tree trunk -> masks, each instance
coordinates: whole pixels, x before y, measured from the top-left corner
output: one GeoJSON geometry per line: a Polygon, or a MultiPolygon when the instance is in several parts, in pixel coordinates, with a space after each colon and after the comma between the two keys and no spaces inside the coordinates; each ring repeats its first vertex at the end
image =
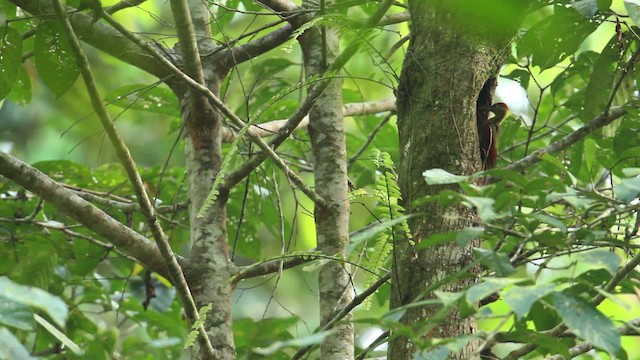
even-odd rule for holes
{"type": "MultiPolygon", "coordinates": [[[[465,7],[482,8],[483,4],[462,2],[450,3],[434,0],[409,0],[412,23],[412,36],[401,74],[397,103],[401,158],[399,169],[399,180],[407,213],[424,212],[425,216],[413,218],[410,223],[416,244],[433,234],[457,231],[471,225],[476,218],[473,211],[463,206],[453,206],[443,210],[437,202],[413,207],[414,200],[429,195],[434,195],[445,189],[457,190],[456,186],[427,186],[422,174],[426,169],[441,168],[455,174],[471,174],[480,169],[480,165],[476,124],[476,109],[479,94],[486,81],[495,81],[509,36],[496,37],[481,27],[482,23],[474,23],[468,14],[463,14],[465,7]]],[[[478,240],[464,246],[448,243],[417,252],[407,241],[396,244],[393,269],[391,307],[396,308],[424,298],[433,298],[433,293],[425,293],[428,287],[455,274],[473,261],[472,248],[478,246],[478,240]]],[[[452,337],[476,332],[476,324],[473,318],[462,319],[458,310],[454,308],[440,324],[419,335],[424,339],[452,337]]],[[[389,348],[389,359],[411,359],[419,350],[411,339],[401,336],[393,339],[389,348]]],[[[408,309],[400,321],[414,326],[428,324],[440,307],[435,305],[408,309]]],[[[469,269],[473,276],[442,285],[438,290],[455,292],[475,282],[480,269],[476,266],[469,269]]],[[[452,358],[467,359],[472,358],[477,344],[472,342],[452,358]]]]}
{"type": "MultiPolygon", "coordinates": [[[[316,204],[315,217],[318,249],[328,256],[346,257],[345,249],[349,239],[349,203],[348,198],[345,130],[343,122],[342,81],[337,79],[332,81],[318,99],[309,114],[309,130],[314,158],[314,176],[316,192],[324,199],[325,204],[316,204]]],[[[319,275],[320,307],[321,326],[329,322],[336,312],[348,304],[354,296],[348,265],[337,261],[330,261],[321,268],[319,275]]],[[[327,68],[328,64],[334,61],[339,51],[339,38],[337,30],[326,27],[321,30],[314,28],[307,30],[300,39],[304,57],[305,70],[308,78],[323,73],[327,68]]],[[[354,359],[354,330],[350,315],[343,318],[343,323],[334,327],[334,331],[321,344],[321,359],[354,359]]],[[[314,2],[303,1],[303,6],[315,7],[314,2]]]]}
{"type": "MultiPolygon", "coordinates": [[[[185,153],[188,172],[190,233],[191,246],[189,259],[193,269],[188,280],[195,301],[198,309],[210,304],[214,305],[206,315],[204,326],[213,347],[216,359],[235,359],[235,351],[232,328],[231,307],[231,298],[233,289],[228,280],[232,274],[231,264],[228,254],[226,223],[226,206],[227,194],[221,194],[208,208],[202,216],[198,215],[205,200],[208,196],[222,163],[221,138],[221,114],[214,110],[203,94],[190,88],[186,91],[178,90],[185,127],[185,153]]],[[[174,11],[186,73],[201,84],[206,86],[218,97],[221,76],[216,73],[215,64],[204,67],[200,60],[200,53],[206,53],[213,48],[209,9],[206,3],[192,0],[188,2],[189,17],[182,24],[179,20],[179,15],[174,11]],[[190,28],[190,34],[184,34],[186,28],[190,28]]],[[[192,353],[194,358],[202,358],[202,352],[195,349],[192,353]]]]}

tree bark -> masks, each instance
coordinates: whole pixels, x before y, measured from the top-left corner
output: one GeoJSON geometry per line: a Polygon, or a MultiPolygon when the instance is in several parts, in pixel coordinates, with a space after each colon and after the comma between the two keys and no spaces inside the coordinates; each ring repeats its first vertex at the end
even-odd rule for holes
{"type": "MultiPolygon", "coordinates": [[[[189,259],[193,268],[197,270],[190,274],[189,283],[196,304],[199,309],[209,304],[215,304],[206,315],[204,325],[215,352],[215,359],[235,359],[235,349],[232,329],[231,306],[232,286],[227,282],[233,271],[228,255],[226,224],[226,193],[218,197],[202,216],[198,215],[209,193],[222,164],[221,135],[221,116],[212,106],[204,95],[189,86],[188,91],[178,92],[186,130],[185,135],[185,153],[188,172],[189,195],[190,203],[189,209],[191,246],[189,259]]],[[[172,0],[172,7],[179,38],[185,73],[202,85],[206,85],[217,97],[219,93],[221,76],[217,74],[215,66],[203,67],[199,54],[209,52],[213,46],[211,42],[210,14],[207,4],[200,1],[172,0]]],[[[191,355],[195,358],[201,355],[199,351],[193,351],[191,355]]]]}
{"type": "MultiPolygon", "coordinates": [[[[492,31],[483,31],[482,22],[474,24],[468,13],[464,14],[465,5],[475,9],[489,4],[469,4],[465,1],[452,4],[437,0],[409,0],[412,23],[412,36],[403,67],[398,90],[398,122],[401,156],[399,180],[407,213],[422,213],[426,215],[411,219],[410,224],[416,244],[432,234],[457,231],[472,224],[476,216],[473,211],[463,206],[453,206],[443,210],[437,202],[414,207],[414,201],[428,195],[434,195],[445,189],[457,190],[456,186],[427,186],[422,174],[426,169],[441,168],[455,174],[470,174],[480,169],[476,119],[476,111],[478,96],[485,83],[496,76],[513,32],[496,37],[492,31]]],[[[457,273],[473,261],[472,248],[480,244],[476,240],[463,247],[456,244],[445,244],[418,251],[408,242],[395,243],[392,283],[391,307],[396,308],[435,295],[425,292],[427,288],[457,273]]],[[[432,305],[408,309],[400,321],[413,327],[423,339],[452,337],[476,332],[476,324],[473,318],[462,318],[458,309],[454,309],[436,327],[427,327],[441,306],[432,305]],[[426,325],[429,332],[418,332],[426,325]]],[[[390,359],[411,359],[420,350],[414,341],[404,336],[398,336],[391,341],[388,353],[390,359]]],[[[438,290],[456,292],[475,282],[480,269],[476,266],[471,268],[471,276],[439,286],[438,290]]],[[[463,359],[473,358],[477,344],[471,341],[462,351],[450,358],[463,359]]]]}
{"type": "MultiPolygon", "coordinates": [[[[314,158],[314,175],[316,191],[325,201],[325,205],[316,204],[315,217],[318,249],[329,256],[346,257],[345,247],[348,243],[349,203],[347,196],[348,191],[345,131],[343,121],[342,80],[332,80],[318,99],[309,114],[309,130],[314,158]]],[[[327,324],[340,309],[350,303],[354,296],[349,265],[336,261],[330,261],[321,268],[319,275],[320,307],[321,326],[327,324]]],[[[321,29],[315,28],[307,30],[300,39],[304,57],[305,70],[307,78],[324,73],[330,63],[335,60],[339,52],[339,36],[337,30],[325,27],[321,29]]],[[[334,327],[334,331],[321,344],[321,359],[354,359],[354,327],[350,322],[351,314],[344,318],[344,323],[334,327]]],[[[313,1],[303,1],[303,7],[313,7],[313,1]]]]}

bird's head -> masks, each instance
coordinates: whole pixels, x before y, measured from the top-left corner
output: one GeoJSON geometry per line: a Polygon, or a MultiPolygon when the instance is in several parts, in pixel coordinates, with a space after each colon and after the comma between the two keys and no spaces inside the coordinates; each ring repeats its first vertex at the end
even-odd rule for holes
{"type": "Polygon", "coordinates": [[[495,123],[499,124],[509,115],[510,111],[509,107],[504,103],[503,102],[499,102],[492,105],[489,110],[495,115],[492,119],[495,123]]]}

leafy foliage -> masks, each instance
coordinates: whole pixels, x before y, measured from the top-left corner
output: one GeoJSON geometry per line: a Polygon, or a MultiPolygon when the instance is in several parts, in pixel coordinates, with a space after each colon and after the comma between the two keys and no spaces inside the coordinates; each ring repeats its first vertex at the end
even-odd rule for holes
{"type": "MultiPolygon", "coordinates": [[[[484,245],[473,250],[474,264],[485,269],[479,282],[456,294],[442,291],[443,285],[469,275],[463,271],[424,289],[437,293],[437,298],[413,302],[400,309],[388,312],[389,285],[378,288],[354,314],[360,339],[369,331],[386,330],[415,339],[422,358],[445,359],[476,339],[500,358],[514,358],[516,346],[535,344],[537,348],[522,357],[535,358],[556,354],[571,358],[571,349],[584,340],[594,346],[598,356],[623,359],[640,357],[637,347],[626,345],[620,326],[637,317],[639,203],[640,114],[637,101],[640,7],[638,1],[534,1],[501,75],[518,82],[528,97],[515,118],[504,122],[499,165],[506,166],[538,150],[546,150],[524,170],[499,169],[472,176],[445,173],[442,169],[424,169],[425,186],[457,184],[461,192],[447,191],[427,200],[443,207],[461,204],[475,210],[478,222],[456,233],[434,234],[413,245],[407,219],[421,214],[405,214],[394,163],[398,161],[397,129],[390,123],[379,128],[380,114],[346,118],[349,155],[359,154],[363,146],[376,147],[372,162],[351,159],[350,175],[358,189],[353,193],[349,261],[370,272],[354,277],[354,290],[360,292],[389,271],[393,246],[403,241],[423,250],[451,241],[463,246],[480,237],[484,245]],[[455,308],[481,322],[479,335],[425,340],[422,334],[442,322],[445,313],[455,308]],[[617,107],[623,108],[627,115],[605,127],[593,127],[589,136],[553,152],[548,147],[617,107]],[[397,321],[409,309],[423,305],[440,306],[439,316],[411,328],[397,321]]],[[[0,193],[0,357],[25,360],[49,351],[53,358],[184,358],[192,337],[169,281],[149,272],[59,210],[2,177],[0,193]]],[[[75,85],[79,72],[55,21],[36,21],[10,2],[0,0],[5,22],[0,32],[0,98],[5,99],[0,118],[0,137],[41,171],[138,233],[149,237],[148,226],[136,206],[134,192],[93,123],[85,92],[75,85]]],[[[328,333],[316,331],[314,271],[330,258],[315,252],[312,205],[268,162],[230,192],[227,224],[233,256],[246,273],[268,262],[298,259],[314,263],[301,269],[277,272],[277,279],[241,282],[236,292],[234,334],[239,358],[289,358],[299,347],[320,344],[328,333]]],[[[329,25],[342,29],[345,46],[355,42],[362,45],[346,68],[343,91],[346,103],[391,97],[403,51],[388,56],[386,52],[410,30],[403,24],[386,26],[391,31],[356,31],[360,23],[352,20],[375,12],[377,1],[341,2],[297,30],[288,42],[249,63],[237,65],[224,80],[220,95],[248,124],[237,132],[234,143],[224,145],[224,163],[207,204],[216,199],[215,186],[256,150],[243,136],[249,125],[288,117],[299,105],[309,85],[320,80],[301,81],[300,51],[293,38],[314,27],[329,25]]],[[[154,199],[160,221],[177,253],[185,255],[189,240],[185,167],[181,160],[180,107],[174,94],[155,79],[86,47],[110,110],[119,113],[118,126],[131,148],[147,189],[154,199]]],[[[215,8],[214,41],[236,47],[274,30],[254,1],[229,0],[215,8]]],[[[160,35],[171,29],[155,20],[170,16],[164,7],[148,1],[140,8],[129,8],[136,23],[122,21],[161,44],[171,41],[160,35]]],[[[314,168],[307,135],[299,131],[277,151],[290,167],[303,176],[314,168]]],[[[469,25],[473,28],[498,14],[510,15],[507,5],[471,13],[469,25]]],[[[490,31],[503,31],[498,21],[490,31]]],[[[399,1],[395,13],[406,10],[399,1]]]]}

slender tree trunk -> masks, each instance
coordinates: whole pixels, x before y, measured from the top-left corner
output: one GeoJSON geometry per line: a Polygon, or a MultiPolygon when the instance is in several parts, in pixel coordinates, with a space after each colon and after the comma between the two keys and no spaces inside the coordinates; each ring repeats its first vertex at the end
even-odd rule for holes
{"type": "MultiPolygon", "coordinates": [[[[345,133],[343,121],[342,84],[341,80],[333,80],[318,99],[310,112],[309,130],[315,162],[314,169],[316,192],[325,200],[326,206],[316,204],[315,215],[318,249],[327,255],[342,257],[346,256],[345,249],[348,242],[348,227],[349,211],[345,133]]],[[[319,276],[320,306],[321,326],[330,321],[336,311],[348,304],[352,300],[354,295],[350,277],[349,266],[337,261],[331,261],[322,267],[319,276]]],[[[321,30],[311,29],[306,31],[300,41],[303,50],[306,75],[310,77],[324,72],[328,64],[334,61],[339,51],[339,38],[337,30],[325,27],[321,30]]],[[[321,347],[321,359],[352,359],[354,355],[354,333],[353,324],[349,323],[351,316],[346,316],[344,323],[334,327],[334,332],[326,338],[321,347]]],[[[312,1],[304,1],[303,6],[317,7],[312,1]]]]}
{"type": "MultiPolygon", "coordinates": [[[[206,98],[192,89],[178,93],[182,105],[183,119],[185,126],[185,153],[188,172],[190,232],[191,246],[189,259],[193,270],[188,281],[198,309],[213,303],[212,309],[206,314],[204,325],[216,354],[216,359],[235,359],[232,327],[231,308],[232,287],[228,281],[233,271],[228,255],[226,224],[226,194],[221,194],[202,216],[198,215],[201,208],[210,191],[222,163],[221,138],[221,114],[213,109],[206,98]]],[[[210,24],[210,13],[206,3],[196,0],[189,0],[188,6],[193,34],[191,41],[197,41],[197,51],[194,55],[187,52],[183,43],[190,41],[184,39],[179,31],[183,58],[186,73],[196,80],[200,77],[206,86],[217,96],[219,92],[221,78],[212,66],[204,67],[200,61],[199,53],[207,53],[213,48],[210,24]],[[186,59],[190,55],[194,59],[186,59]],[[192,65],[199,69],[191,69],[192,65]]],[[[194,359],[201,355],[198,351],[192,351],[194,359]]],[[[176,21],[176,26],[187,26],[176,21]]]]}
{"type": "MultiPolygon", "coordinates": [[[[496,77],[509,37],[493,38],[480,27],[481,23],[469,27],[470,17],[462,12],[465,6],[482,8],[483,4],[462,2],[453,4],[437,0],[409,0],[412,23],[412,36],[401,74],[397,103],[401,156],[399,171],[400,184],[407,213],[424,213],[424,216],[411,219],[410,223],[416,244],[432,234],[457,231],[471,225],[476,218],[473,211],[463,206],[453,206],[443,210],[436,202],[413,208],[414,201],[427,195],[434,195],[445,189],[458,190],[448,186],[427,186],[422,174],[426,169],[441,168],[455,174],[470,174],[480,169],[476,119],[476,108],[479,94],[485,83],[496,77]]],[[[434,297],[432,293],[425,293],[428,287],[460,271],[473,261],[472,248],[479,245],[476,240],[463,247],[452,242],[417,252],[408,242],[396,243],[393,270],[391,307],[395,308],[421,299],[434,297]]],[[[439,325],[419,335],[425,339],[451,337],[475,332],[476,324],[473,318],[463,319],[455,308],[439,325]]],[[[406,337],[400,336],[392,340],[389,349],[389,359],[412,359],[417,351],[416,345],[406,337]]],[[[413,325],[429,323],[440,307],[435,305],[408,309],[401,320],[404,324],[413,325]]],[[[442,291],[458,291],[475,282],[476,278],[472,276],[438,287],[442,291]]],[[[453,358],[464,359],[473,358],[477,344],[472,342],[453,358]]],[[[476,265],[468,271],[473,275],[478,275],[480,269],[476,265]]]]}

